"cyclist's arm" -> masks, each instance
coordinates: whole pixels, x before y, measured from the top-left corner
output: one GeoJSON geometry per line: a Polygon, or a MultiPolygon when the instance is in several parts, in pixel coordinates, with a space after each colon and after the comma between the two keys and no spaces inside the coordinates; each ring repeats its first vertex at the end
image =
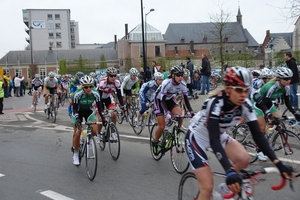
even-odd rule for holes
{"type": "Polygon", "coordinates": [[[284,98],[285,104],[288,109],[291,113],[295,114],[296,112],[293,108],[291,104],[290,99],[288,95],[284,95],[284,98]]]}
{"type": "Polygon", "coordinates": [[[103,122],[105,120],[103,114],[104,113],[103,110],[102,104],[100,100],[98,101],[96,101],[97,109],[98,107],[98,112],[103,122]]]}
{"type": "Polygon", "coordinates": [[[252,134],[253,139],[259,148],[260,149],[261,149],[264,154],[267,155],[272,162],[277,158],[273,150],[271,149],[269,144],[267,140],[263,134],[260,130],[259,125],[257,120],[255,120],[253,121],[247,122],[247,124],[249,127],[252,134]]]}
{"type": "Polygon", "coordinates": [[[124,96],[124,88],[126,85],[129,78],[129,76],[126,76],[122,82],[121,86],[120,90],[121,88],[121,96],[124,96]]]}
{"type": "Polygon", "coordinates": [[[140,86],[139,88],[139,82],[138,81],[134,84],[133,88],[134,87],[135,94],[138,94],[140,86]]]}
{"type": "Polygon", "coordinates": [[[144,88],[142,93],[141,94],[143,100],[144,98],[144,101],[147,101],[148,99],[146,95],[149,89],[149,84],[148,83],[144,83],[147,84],[144,88]]]}
{"type": "Polygon", "coordinates": [[[271,105],[272,104],[273,104],[272,100],[264,95],[260,103],[259,102],[260,106],[260,107],[265,114],[268,115],[268,113],[267,113],[271,105]]]}
{"type": "Polygon", "coordinates": [[[117,97],[121,106],[124,106],[123,97],[122,99],[121,90],[120,89],[116,89],[117,95],[117,97]]]}
{"type": "Polygon", "coordinates": [[[193,113],[193,110],[188,99],[188,98],[187,94],[183,94],[185,104],[187,108],[190,112],[191,113],[193,113]]]}
{"type": "Polygon", "coordinates": [[[75,118],[77,118],[79,116],[78,109],[78,102],[75,103],[73,98],[73,101],[72,112],[75,118]]]}

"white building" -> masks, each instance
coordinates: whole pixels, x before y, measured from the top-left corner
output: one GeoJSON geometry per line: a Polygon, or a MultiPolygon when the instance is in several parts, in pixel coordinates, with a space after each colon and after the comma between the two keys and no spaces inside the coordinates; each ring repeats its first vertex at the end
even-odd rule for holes
{"type": "Polygon", "coordinates": [[[32,45],[32,50],[46,50],[51,49],[55,50],[68,49],[75,49],[77,44],[79,44],[79,34],[78,23],[70,19],[70,9],[23,9],[23,21],[27,27],[25,30],[28,35],[25,40],[29,43],[28,50],[32,45]]]}

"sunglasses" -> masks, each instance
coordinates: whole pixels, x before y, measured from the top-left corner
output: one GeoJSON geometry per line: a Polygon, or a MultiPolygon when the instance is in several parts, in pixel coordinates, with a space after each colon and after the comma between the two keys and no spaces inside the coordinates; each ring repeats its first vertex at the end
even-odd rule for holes
{"type": "Polygon", "coordinates": [[[116,77],[116,75],[109,75],[109,77],[116,77]]]}
{"type": "Polygon", "coordinates": [[[84,86],[83,88],[86,89],[95,87],[93,86],[84,86]]]}
{"type": "Polygon", "coordinates": [[[233,86],[229,86],[238,93],[243,93],[244,92],[249,93],[250,89],[249,87],[245,87],[233,86]]]}
{"type": "Polygon", "coordinates": [[[176,77],[183,77],[183,74],[175,74],[176,77]]]}
{"type": "Polygon", "coordinates": [[[282,78],[282,80],[288,81],[292,79],[290,78],[282,78]]]}

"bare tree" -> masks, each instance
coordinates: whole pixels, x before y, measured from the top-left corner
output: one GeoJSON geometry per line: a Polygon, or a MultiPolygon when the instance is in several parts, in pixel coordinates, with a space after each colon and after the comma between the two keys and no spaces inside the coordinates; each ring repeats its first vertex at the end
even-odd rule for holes
{"type": "Polygon", "coordinates": [[[279,14],[280,14],[286,18],[288,20],[294,20],[300,16],[300,0],[286,0],[286,3],[282,5],[284,6],[278,8],[279,14]]]}

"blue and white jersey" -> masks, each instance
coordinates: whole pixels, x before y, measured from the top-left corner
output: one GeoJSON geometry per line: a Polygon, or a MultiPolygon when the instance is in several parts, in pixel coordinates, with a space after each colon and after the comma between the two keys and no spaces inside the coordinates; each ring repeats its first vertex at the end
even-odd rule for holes
{"type": "Polygon", "coordinates": [[[251,88],[250,99],[252,99],[255,92],[257,92],[257,90],[258,90],[265,84],[262,78],[254,78],[252,83],[251,88]]]}
{"type": "Polygon", "coordinates": [[[142,84],[141,88],[139,92],[139,96],[142,102],[143,100],[143,102],[150,101],[150,102],[154,101],[155,93],[158,87],[159,87],[156,82],[155,80],[150,80],[152,81],[147,82],[143,84],[142,84]]]}
{"type": "Polygon", "coordinates": [[[161,85],[161,89],[158,95],[157,96],[158,99],[162,100],[163,96],[166,96],[166,100],[169,100],[176,96],[177,94],[181,92],[183,95],[187,95],[188,94],[188,90],[185,82],[182,80],[180,84],[176,85],[178,84],[173,83],[173,79],[171,78],[163,81],[161,85]]]}

